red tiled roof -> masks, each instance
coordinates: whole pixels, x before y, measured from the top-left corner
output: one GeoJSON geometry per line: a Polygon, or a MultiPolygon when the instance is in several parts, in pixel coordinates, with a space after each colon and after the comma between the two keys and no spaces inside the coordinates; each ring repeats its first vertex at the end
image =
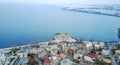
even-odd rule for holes
{"type": "Polygon", "coordinates": [[[97,54],[88,54],[86,55],[92,58],[96,58],[94,59],[98,58],[99,55],[97,54]]]}

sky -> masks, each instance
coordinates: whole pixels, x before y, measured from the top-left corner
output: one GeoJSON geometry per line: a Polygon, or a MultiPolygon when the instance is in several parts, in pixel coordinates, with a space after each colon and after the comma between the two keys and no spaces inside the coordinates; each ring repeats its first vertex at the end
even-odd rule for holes
{"type": "Polygon", "coordinates": [[[62,4],[67,5],[77,5],[90,4],[120,4],[120,0],[0,0],[0,3],[34,3],[47,4],[60,5],[64,5],[62,4]]]}

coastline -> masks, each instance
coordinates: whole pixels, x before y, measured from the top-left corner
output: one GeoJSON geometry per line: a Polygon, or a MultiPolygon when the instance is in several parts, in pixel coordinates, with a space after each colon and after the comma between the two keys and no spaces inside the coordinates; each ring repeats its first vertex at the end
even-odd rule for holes
{"type": "MultiPolygon", "coordinates": [[[[14,46],[17,48],[23,48],[31,45],[33,44],[26,44],[26,45],[14,46]]],[[[10,50],[14,47],[8,47],[6,48],[0,48],[0,50],[4,51],[5,50],[10,50]]],[[[45,45],[49,43],[50,42],[38,42],[38,45],[45,45]]],[[[107,44],[104,42],[100,42],[94,41],[93,43],[95,44],[100,43],[107,44]]],[[[83,41],[87,44],[91,41],[83,41]]],[[[119,43],[120,43],[120,42],[116,42],[119,43]]]]}
{"type": "MultiPolygon", "coordinates": [[[[120,17],[120,13],[110,13],[97,11],[92,11],[92,7],[91,9],[87,8],[75,8],[65,7],[61,10],[69,11],[78,12],[80,12],[92,14],[104,15],[117,17],[119,18],[120,17]]],[[[99,10],[99,9],[98,8],[98,10],[99,10]]]]}
{"type": "MultiPolygon", "coordinates": [[[[19,47],[23,48],[31,45],[32,44],[26,44],[26,45],[14,46],[17,48],[21,48],[19,47]]],[[[5,50],[9,50],[13,48],[14,47],[9,47],[5,48],[0,48],[0,50],[4,51],[5,50]]],[[[40,42],[37,44],[42,45],[48,44],[48,42],[40,42]]]]}
{"type": "Polygon", "coordinates": [[[96,60],[100,60],[98,61],[101,63],[105,64],[117,63],[114,65],[118,65],[116,64],[120,62],[118,60],[118,62],[114,60],[115,57],[113,56],[119,54],[120,50],[120,44],[119,44],[120,42],[107,42],[109,43],[101,42],[95,42],[94,40],[84,41],[83,39],[77,40],[76,39],[71,37],[66,33],[59,33],[59,34],[54,37],[55,38],[50,39],[50,41],[46,42],[40,42],[42,43],[36,42],[35,42],[32,44],[20,46],[16,46],[8,48],[0,49],[0,56],[1,54],[0,60],[0,64],[4,65],[19,65],[24,64],[22,65],[30,64],[34,65],[34,62],[36,62],[37,65],[52,64],[50,65],[74,65],[83,64],[87,65],[89,61],[90,64],[88,65],[92,65],[97,63],[96,60]],[[30,62],[33,58],[35,61],[31,62],[30,62]],[[40,60],[43,59],[44,61],[40,60]],[[102,60],[99,59],[104,59],[102,60]],[[119,47],[117,47],[118,45],[119,47]],[[65,61],[67,62],[64,62],[65,61]]]}

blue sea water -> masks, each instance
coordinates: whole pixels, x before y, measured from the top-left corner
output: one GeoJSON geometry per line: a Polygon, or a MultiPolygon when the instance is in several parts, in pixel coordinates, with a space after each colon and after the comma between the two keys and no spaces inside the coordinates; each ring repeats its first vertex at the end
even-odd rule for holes
{"type": "Polygon", "coordinates": [[[113,40],[117,41],[119,40],[117,36],[117,31],[120,26],[120,18],[111,16],[99,15],[95,14],[91,14],[79,12],[65,11],[61,9],[64,7],[48,5],[32,4],[0,4],[0,48],[10,47],[11,46],[16,45],[20,45],[29,44],[35,41],[44,42],[44,41],[48,41],[55,36],[55,33],[64,32],[66,32],[71,36],[78,39],[83,38],[86,40],[93,39],[97,41],[109,41],[113,40]]]}

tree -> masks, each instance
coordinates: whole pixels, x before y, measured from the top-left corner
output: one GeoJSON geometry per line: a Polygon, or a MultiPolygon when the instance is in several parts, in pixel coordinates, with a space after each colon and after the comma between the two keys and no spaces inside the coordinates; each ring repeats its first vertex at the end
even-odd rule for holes
{"type": "Polygon", "coordinates": [[[30,53],[26,56],[29,58],[27,64],[28,65],[39,65],[39,61],[38,63],[37,60],[35,58],[35,54],[34,53],[30,53]]]}
{"type": "Polygon", "coordinates": [[[20,48],[18,48],[15,46],[13,46],[9,53],[14,56],[18,55],[16,54],[17,52],[18,50],[19,52],[20,48]]]}
{"type": "Polygon", "coordinates": [[[104,65],[102,62],[96,59],[93,65],[104,65]]]}

